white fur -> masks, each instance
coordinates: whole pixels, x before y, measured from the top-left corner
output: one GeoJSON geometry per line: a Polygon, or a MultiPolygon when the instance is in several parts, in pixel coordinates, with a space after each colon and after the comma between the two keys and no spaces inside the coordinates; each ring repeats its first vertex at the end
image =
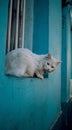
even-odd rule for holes
{"type": "Polygon", "coordinates": [[[6,60],[5,71],[7,75],[13,75],[19,77],[23,76],[26,77],[33,77],[34,75],[34,74],[38,77],[42,79],[43,79],[43,74],[46,70],[46,72],[51,72],[55,70],[57,66],[57,62],[58,62],[55,58],[51,56],[51,58],[47,56],[49,55],[38,55],[31,52],[30,50],[22,48],[18,48],[18,49],[13,50],[6,55],[6,60]],[[51,68],[51,65],[55,66],[53,67],[55,68],[51,68]],[[50,65],[47,64],[48,61],[50,65]]]}

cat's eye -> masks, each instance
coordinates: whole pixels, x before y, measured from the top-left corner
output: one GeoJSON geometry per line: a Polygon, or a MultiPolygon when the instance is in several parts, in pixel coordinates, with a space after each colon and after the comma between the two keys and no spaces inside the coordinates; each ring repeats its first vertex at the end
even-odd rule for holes
{"type": "Polygon", "coordinates": [[[47,65],[49,65],[51,64],[47,62],[47,65]]]}

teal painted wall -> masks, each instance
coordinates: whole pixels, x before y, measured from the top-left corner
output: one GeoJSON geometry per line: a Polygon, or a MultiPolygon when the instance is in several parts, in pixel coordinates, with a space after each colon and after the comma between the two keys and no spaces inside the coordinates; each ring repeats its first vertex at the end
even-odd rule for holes
{"type": "MultiPolygon", "coordinates": [[[[71,56],[72,54],[72,29],[71,31],[71,56]]],[[[71,80],[72,78],[72,66],[71,68],[71,80]]],[[[72,64],[72,57],[71,59],[71,66],[72,64]]]]}
{"type": "MultiPolygon", "coordinates": [[[[61,0],[57,1],[59,0],[50,0],[49,3],[49,53],[50,53],[57,58],[61,60],[61,45],[62,41],[61,37],[62,33],[62,21],[61,17],[62,19],[61,14],[62,14],[61,9],[61,0]]],[[[53,109],[55,106],[55,110],[58,111],[60,110],[60,105],[59,105],[61,102],[61,65],[60,65],[57,70],[53,73],[49,74],[49,79],[51,88],[54,89],[55,89],[55,91],[57,92],[53,93],[54,90],[52,90],[52,95],[54,95],[54,100],[58,100],[55,102],[53,102],[53,109]]]]}
{"type": "Polygon", "coordinates": [[[26,5],[25,9],[26,7],[25,12],[26,12],[25,19],[25,30],[24,43],[24,47],[26,48],[30,48],[28,49],[32,50],[33,42],[33,18],[34,20],[33,16],[34,2],[34,0],[26,0],[26,5]]]}
{"type": "Polygon", "coordinates": [[[34,28],[33,43],[33,51],[36,53],[40,54],[44,53],[48,53],[48,48],[49,40],[48,42],[49,36],[49,28],[48,30],[49,22],[48,24],[49,20],[49,8],[48,10],[49,6],[49,1],[47,0],[43,1],[45,0],[40,1],[42,0],[35,0],[34,5],[34,28]]]}
{"type": "Polygon", "coordinates": [[[63,21],[62,32],[62,88],[61,92],[62,96],[61,95],[62,99],[62,102],[67,102],[69,100],[70,96],[70,85],[71,71],[71,37],[70,22],[70,8],[71,7],[67,6],[63,8],[62,14],[63,16],[62,17],[63,21]]]}
{"type": "MultiPolygon", "coordinates": [[[[43,80],[42,80],[35,78],[21,78],[9,77],[5,76],[4,70],[5,64],[5,58],[6,38],[7,21],[8,13],[8,0],[4,0],[0,1],[0,42],[1,40],[0,49],[0,130],[48,130],[51,125],[54,121],[58,115],[61,109],[60,103],[61,101],[61,66],[59,66],[57,70],[53,73],[43,80]]],[[[30,41],[31,47],[29,44],[30,50],[32,47],[32,43],[33,45],[33,51],[39,53],[47,53],[48,49],[50,53],[51,53],[56,57],[60,59],[61,59],[61,0],[51,0],[47,1],[43,0],[35,0],[34,3],[34,12],[32,12],[34,16],[34,23],[30,22],[33,27],[33,34],[34,32],[33,39],[33,44],[31,38],[30,41]]],[[[29,42],[26,39],[27,43],[29,42]]]]}

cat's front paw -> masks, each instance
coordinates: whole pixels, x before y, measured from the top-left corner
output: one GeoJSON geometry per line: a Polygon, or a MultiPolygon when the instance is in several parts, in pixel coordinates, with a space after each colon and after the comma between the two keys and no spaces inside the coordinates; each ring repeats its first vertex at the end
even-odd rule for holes
{"type": "Polygon", "coordinates": [[[43,80],[45,78],[41,75],[40,75],[37,77],[43,80]]]}
{"type": "Polygon", "coordinates": [[[44,78],[42,75],[41,79],[43,80],[44,78]]]}
{"type": "Polygon", "coordinates": [[[43,74],[43,72],[42,71],[38,71],[35,73],[37,77],[43,80],[44,79],[43,74]]]}

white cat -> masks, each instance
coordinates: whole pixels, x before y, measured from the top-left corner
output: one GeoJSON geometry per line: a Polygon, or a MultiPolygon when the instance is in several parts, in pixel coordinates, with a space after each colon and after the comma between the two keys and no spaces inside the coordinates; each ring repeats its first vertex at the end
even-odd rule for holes
{"type": "Polygon", "coordinates": [[[26,77],[34,77],[34,75],[35,75],[40,78],[42,79],[44,78],[43,75],[45,72],[49,72],[49,73],[54,71],[61,62],[57,60],[57,59],[52,56],[50,55],[52,54],[42,55],[38,55],[31,52],[30,50],[22,48],[18,48],[18,49],[13,50],[6,55],[6,58],[5,71],[7,75],[11,75],[19,77],[23,76],[26,77]]]}

